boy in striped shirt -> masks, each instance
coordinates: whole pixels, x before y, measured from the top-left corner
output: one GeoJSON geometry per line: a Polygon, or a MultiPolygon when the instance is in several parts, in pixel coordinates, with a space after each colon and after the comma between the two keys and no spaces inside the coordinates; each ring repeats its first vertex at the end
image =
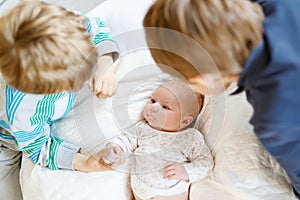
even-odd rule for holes
{"type": "Polygon", "coordinates": [[[76,95],[75,91],[81,88],[85,81],[89,80],[91,90],[100,98],[113,95],[116,88],[117,82],[113,62],[118,55],[118,48],[116,43],[111,39],[109,29],[104,26],[103,22],[98,19],[91,19],[75,14],[55,5],[37,1],[22,1],[11,10],[0,18],[0,63],[1,81],[0,124],[0,195],[5,199],[22,199],[19,182],[19,175],[21,151],[34,162],[42,166],[48,167],[52,170],[67,169],[88,172],[102,170],[97,160],[79,153],[80,147],[66,142],[61,139],[53,137],[51,133],[51,125],[56,120],[64,117],[70,110],[76,95]],[[94,75],[92,75],[94,66],[97,66],[94,75]]]}

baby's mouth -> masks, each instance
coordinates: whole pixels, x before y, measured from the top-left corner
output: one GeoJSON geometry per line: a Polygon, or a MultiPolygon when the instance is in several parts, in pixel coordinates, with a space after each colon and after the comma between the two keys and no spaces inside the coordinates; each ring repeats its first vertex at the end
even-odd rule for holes
{"type": "Polygon", "coordinates": [[[146,121],[155,121],[155,119],[152,115],[148,114],[147,117],[148,115],[148,120],[146,121]]]}

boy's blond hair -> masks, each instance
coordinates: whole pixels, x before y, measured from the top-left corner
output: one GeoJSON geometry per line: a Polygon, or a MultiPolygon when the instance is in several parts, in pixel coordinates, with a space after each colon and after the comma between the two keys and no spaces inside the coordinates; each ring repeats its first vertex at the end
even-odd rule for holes
{"type": "Polygon", "coordinates": [[[93,67],[96,63],[98,55],[86,31],[83,18],[63,8],[43,2],[37,1],[22,1],[0,18],[0,70],[5,81],[9,85],[23,92],[38,94],[48,94],[79,89],[82,85],[91,75],[93,67]]]}
{"type": "MultiPolygon", "coordinates": [[[[157,0],[148,11],[144,19],[144,27],[160,27],[174,30],[184,34],[199,43],[207,52],[217,66],[218,70],[223,74],[235,74],[240,73],[252,49],[257,46],[261,39],[263,31],[262,24],[264,17],[261,7],[259,5],[248,0],[157,0]]],[[[186,60],[175,53],[177,52],[171,52],[161,49],[150,49],[152,55],[157,63],[164,64],[176,69],[186,77],[191,77],[200,73],[186,60]]],[[[166,33],[165,35],[151,32],[145,29],[148,46],[152,46],[165,48],[168,43],[175,43],[179,41],[170,41],[170,37],[166,33]]],[[[179,43],[177,48],[184,49],[188,52],[192,51],[189,46],[179,43]]]]}

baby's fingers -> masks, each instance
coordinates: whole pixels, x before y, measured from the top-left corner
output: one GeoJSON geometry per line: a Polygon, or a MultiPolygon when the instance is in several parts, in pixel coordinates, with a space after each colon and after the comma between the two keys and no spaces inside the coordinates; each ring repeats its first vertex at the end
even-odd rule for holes
{"type": "Polygon", "coordinates": [[[103,89],[103,80],[102,79],[98,79],[94,84],[94,93],[96,94],[100,93],[103,89]]]}
{"type": "Polygon", "coordinates": [[[103,98],[109,97],[111,96],[111,92],[112,88],[111,90],[112,87],[110,82],[104,81],[102,82],[102,86],[101,90],[97,90],[98,94],[97,92],[97,96],[103,98]]]}
{"type": "Polygon", "coordinates": [[[173,163],[168,163],[164,168],[164,176],[169,179],[171,179],[175,174],[176,176],[176,171],[175,167],[173,163]]]}

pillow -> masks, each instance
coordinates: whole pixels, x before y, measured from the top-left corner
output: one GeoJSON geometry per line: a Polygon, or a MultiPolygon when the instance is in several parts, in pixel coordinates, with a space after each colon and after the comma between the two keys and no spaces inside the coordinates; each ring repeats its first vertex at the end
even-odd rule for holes
{"type": "Polygon", "coordinates": [[[123,34],[127,32],[136,30],[143,29],[143,24],[142,24],[145,13],[155,0],[125,0],[127,1],[121,0],[106,0],[99,6],[89,12],[87,16],[94,17],[99,17],[105,22],[106,26],[111,28],[111,34],[115,37],[119,35],[123,34]]]}

